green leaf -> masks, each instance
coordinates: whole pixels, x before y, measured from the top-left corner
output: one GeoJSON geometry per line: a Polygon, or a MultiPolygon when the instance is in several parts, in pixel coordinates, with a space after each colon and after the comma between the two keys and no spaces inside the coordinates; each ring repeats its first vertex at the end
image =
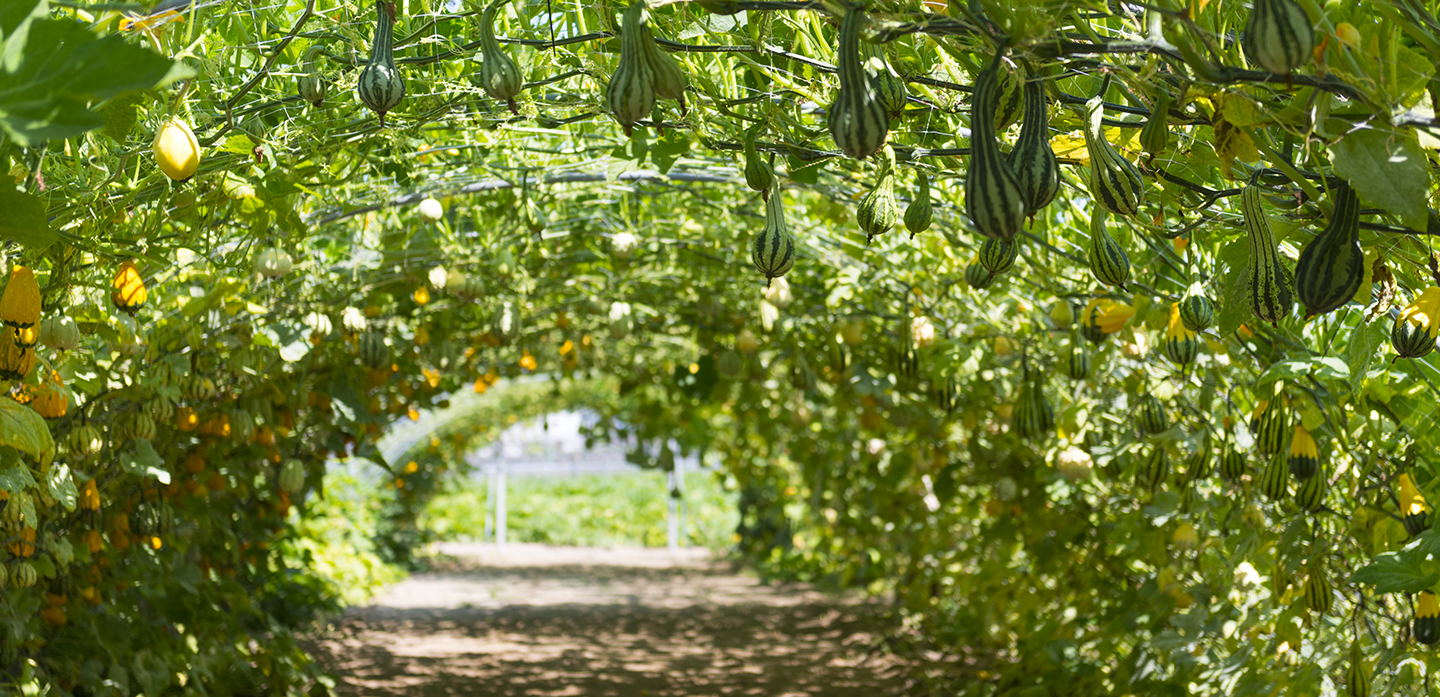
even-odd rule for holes
{"type": "Polygon", "coordinates": [[[124,143],[136,125],[139,107],[145,100],[142,92],[137,91],[124,94],[112,99],[98,109],[104,123],[103,133],[118,143],[124,143]]]}
{"type": "Polygon", "coordinates": [[[130,461],[131,471],[141,476],[152,477],[162,484],[168,485],[171,481],[170,472],[163,467],[163,462],[148,439],[135,439],[136,452],[134,459],[130,461]]]}
{"type": "Polygon", "coordinates": [[[38,197],[19,191],[6,184],[0,184],[0,238],[12,240],[35,250],[42,250],[55,241],[56,235],[47,222],[47,207],[38,197]]]}
{"type": "Polygon", "coordinates": [[[59,464],[51,469],[47,483],[51,497],[63,505],[68,510],[75,510],[78,497],[78,491],[75,485],[68,466],[59,464]]]}
{"type": "Polygon", "coordinates": [[[14,455],[13,451],[6,451],[10,452],[12,463],[0,470],[0,490],[10,493],[16,493],[36,487],[36,483],[28,468],[14,455]]]}
{"type": "Polygon", "coordinates": [[[39,414],[28,407],[9,399],[0,401],[0,445],[6,445],[35,458],[42,466],[49,465],[55,454],[55,446],[47,424],[39,414]]]}
{"type": "Polygon", "coordinates": [[[1373,322],[1357,328],[1350,333],[1349,342],[1346,348],[1346,360],[1350,375],[1351,391],[1358,390],[1370,364],[1373,360],[1377,349],[1383,341],[1388,338],[1388,330],[1373,322]]]}
{"type": "Polygon", "coordinates": [[[1222,336],[1228,336],[1242,324],[1252,319],[1251,305],[1248,296],[1245,271],[1248,264],[1249,246],[1248,240],[1242,237],[1224,246],[1218,255],[1218,260],[1228,266],[1228,270],[1223,276],[1220,282],[1220,287],[1228,289],[1217,310],[1217,332],[1222,336]]]}
{"type": "Polygon", "coordinates": [[[1408,224],[1424,230],[1427,217],[1426,190],[1429,179],[1426,169],[1426,158],[1414,132],[1375,128],[1364,128],[1350,133],[1333,145],[1331,152],[1334,171],[1350,183],[1363,199],[1401,217],[1408,224]]]}
{"type": "Polygon", "coordinates": [[[107,125],[101,115],[84,106],[88,103],[112,98],[131,91],[150,89],[194,74],[190,68],[164,57],[138,43],[130,43],[120,35],[98,36],[78,21],[48,18],[47,3],[41,2],[30,13],[9,7],[0,18],[0,28],[5,42],[0,47],[0,131],[21,146],[30,147],[47,140],[72,137],[107,125]]]}
{"type": "Polygon", "coordinates": [[[1379,554],[1350,577],[1350,582],[1374,585],[1376,593],[1392,593],[1397,592],[1412,593],[1427,589],[1440,580],[1440,573],[1427,573],[1421,565],[1440,552],[1440,534],[1433,530],[1428,530],[1405,546],[1401,551],[1379,554]]]}

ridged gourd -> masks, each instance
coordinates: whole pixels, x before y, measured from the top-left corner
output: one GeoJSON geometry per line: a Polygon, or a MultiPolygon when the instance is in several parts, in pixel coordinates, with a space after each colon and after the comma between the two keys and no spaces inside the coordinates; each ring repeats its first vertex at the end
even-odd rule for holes
{"type": "Polygon", "coordinates": [[[763,199],[768,200],[774,181],[773,169],[767,161],[761,157],[756,147],[756,142],[759,132],[765,124],[759,124],[746,131],[743,142],[744,166],[743,172],[747,186],[753,190],[761,192],[763,199]]]}
{"type": "Polygon", "coordinates": [[[894,196],[895,156],[892,148],[887,145],[883,147],[880,168],[875,187],[862,196],[857,206],[856,218],[860,228],[867,234],[867,245],[877,236],[888,232],[894,227],[898,217],[898,205],[894,196]]]}
{"type": "Polygon", "coordinates": [[[620,28],[621,40],[621,53],[618,65],[611,77],[606,89],[607,105],[622,127],[627,136],[632,133],[633,125],[651,114],[657,101],[657,95],[654,71],[645,45],[650,39],[647,8],[644,0],[636,0],[623,11],[620,28]]]}
{"type": "Polygon", "coordinates": [[[1245,273],[1246,288],[1253,314],[1257,319],[1275,324],[1288,315],[1293,301],[1288,282],[1284,275],[1276,241],[1272,233],[1268,218],[1262,208],[1261,188],[1252,183],[1243,188],[1241,195],[1242,217],[1249,241],[1249,260],[1245,273]]]}
{"type": "Polygon", "coordinates": [[[840,86],[827,117],[830,132],[836,144],[844,155],[857,159],[867,158],[879,150],[888,136],[889,116],[880,98],[879,87],[863,67],[864,50],[859,43],[866,19],[862,9],[849,9],[841,22],[837,54],[837,64],[840,86]]]}
{"type": "Polygon", "coordinates": [[[988,238],[982,243],[979,255],[979,263],[990,272],[991,276],[1000,274],[1010,270],[1018,259],[1019,241],[1006,241],[992,238],[988,238]]]}
{"type": "Polygon", "coordinates": [[[1090,241],[1088,260],[1092,273],[1098,281],[1107,285],[1116,286],[1123,290],[1130,277],[1130,264],[1127,253],[1108,233],[1106,209],[1097,205],[1092,209],[1089,227],[1090,241]]]}
{"type": "Polygon", "coordinates": [[[1103,95],[1097,95],[1085,104],[1085,140],[1089,161],[1090,176],[1089,181],[1090,195],[1096,204],[1114,214],[1129,217],[1137,214],[1144,199],[1144,184],[1140,173],[1136,167],[1111,146],[1105,138],[1103,130],[1103,95]]]}
{"type": "Polygon", "coordinates": [[[784,275],[793,267],[796,254],[796,241],[789,229],[784,216],[782,196],[777,181],[766,200],[766,212],[764,228],[751,244],[751,259],[753,264],[766,278],[768,287],[773,279],[784,275]]]}
{"type": "Polygon", "coordinates": [[[1059,190],[1059,164],[1050,143],[1050,134],[1047,99],[1043,84],[1036,79],[1025,83],[1023,91],[1024,105],[1021,129],[1016,145],[1007,156],[1006,160],[1018,183],[1023,197],[1027,216],[1032,217],[1054,200],[1059,190]]]}
{"type": "Polygon", "coordinates": [[[485,7],[481,14],[479,31],[482,62],[479,74],[479,85],[490,98],[506,102],[512,114],[518,114],[516,98],[523,89],[523,82],[518,64],[504,52],[495,37],[494,28],[495,16],[499,8],[510,0],[496,0],[485,7]]]}
{"type": "Polygon", "coordinates": [[[1241,40],[1241,46],[1246,57],[1265,71],[1279,75],[1287,75],[1313,60],[1314,29],[1307,12],[1294,0],[1254,0],[1241,40]]]}
{"type": "Polygon", "coordinates": [[[395,6],[393,2],[377,0],[376,4],[377,18],[370,59],[358,77],[357,90],[361,101],[379,116],[381,128],[385,123],[385,116],[399,105],[405,95],[405,83],[396,66],[393,57],[393,30],[395,6]]]}
{"type": "Polygon", "coordinates": [[[1348,303],[1360,288],[1364,277],[1364,253],[1359,243],[1359,199],[1349,183],[1342,180],[1335,189],[1333,210],[1329,223],[1300,253],[1295,270],[1295,292],[1311,317],[1328,313],[1348,303]]]}
{"type": "Polygon", "coordinates": [[[1026,198],[1018,180],[1001,152],[993,121],[995,112],[1000,66],[998,62],[978,76],[973,87],[970,120],[970,160],[965,182],[965,210],[973,226],[984,237],[1006,240],[1013,240],[1023,227],[1026,214],[1026,198]]]}
{"type": "Polygon", "coordinates": [[[930,182],[928,174],[922,170],[917,172],[917,193],[905,210],[903,218],[903,223],[913,239],[914,235],[928,230],[933,220],[933,208],[930,195],[930,182]]]}

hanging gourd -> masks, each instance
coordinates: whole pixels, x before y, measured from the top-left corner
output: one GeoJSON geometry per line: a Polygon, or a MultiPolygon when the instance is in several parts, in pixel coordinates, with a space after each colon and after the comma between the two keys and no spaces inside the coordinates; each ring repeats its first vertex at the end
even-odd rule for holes
{"type": "Polygon", "coordinates": [[[41,306],[41,294],[32,270],[27,266],[16,265],[12,270],[9,281],[0,297],[0,319],[6,327],[13,330],[15,343],[23,348],[33,347],[38,341],[41,306]]]}
{"type": "Polygon", "coordinates": [[[831,134],[836,144],[844,155],[857,159],[867,158],[879,150],[888,136],[889,117],[875,81],[863,68],[864,50],[859,43],[866,17],[861,10],[853,8],[847,11],[841,22],[837,55],[837,64],[840,86],[827,117],[831,134]]]}
{"type": "Polygon", "coordinates": [[[152,145],[157,165],[164,174],[173,180],[183,182],[191,178],[197,171],[200,158],[200,148],[197,139],[188,123],[177,117],[166,122],[158,131],[152,145]]]}
{"type": "Polygon", "coordinates": [[[313,46],[304,53],[302,68],[303,72],[297,80],[297,91],[302,99],[317,108],[321,107],[328,90],[328,84],[316,63],[316,56],[323,50],[317,46],[313,46]]]}
{"type": "Polygon", "coordinates": [[[523,89],[522,78],[518,64],[504,52],[495,38],[494,29],[495,14],[500,7],[510,0],[495,0],[483,10],[480,21],[480,49],[482,57],[482,63],[479,75],[479,86],[493,99],[506,102],[512,114],[519,114],[515,99],[523,89]]]}
{"type": "Polygon", "coordinates": [[[757,236],[752,244],[752,263],[766,278],[768,287],[773,279],[783,276],[793,267],[796,254],[796,242],[784,218],[783,201],[777,184],[766,199],[766,211],[765,224],[761,234],[757,236]]]}
{"type": "Polygon", "coordinates": [[[650,39],[646,7],[643,0],[635,0],[622,14],[620,30],[621,38],[621,53],[619,63],[607,86],[606,94],[607,104],[628,137],[631,133],[634,124],[649,116],[655,105],[657,98],[654,72],[646,50],[645,42],[650,39]]]}
{"type": "Polygon", "coordinates": [[[998,83],[1002,64],[997,60],[994,65],[977,76],[973,88],[970,118],[970,160],[965,182],[965,210],[976,230],[985,237],[1010,241],[1022,230],[1026,214],[1026,198],[1018,180],[1000,149],[994,126],[998,83]]]}
{"type": "Polygon", "coordinates": [[[379,116],[381,128],[385,126],[385,115],[397,107],[405,95],[405,83],[394,62],[393,55],[393,29],[395,9],[394,3],[383,0],[376,0],[377,18],[370,59],[361,73],[357,85],[357,91],[362,102],[379,116]]]}
{"type": "Polygon", "coordinates": [[[127,260],[121,264],[112,282],[111,299],[116,308],[133,316],[137,311],[143,307],[148,297],[147,290],[133,261],[127,260]]]}

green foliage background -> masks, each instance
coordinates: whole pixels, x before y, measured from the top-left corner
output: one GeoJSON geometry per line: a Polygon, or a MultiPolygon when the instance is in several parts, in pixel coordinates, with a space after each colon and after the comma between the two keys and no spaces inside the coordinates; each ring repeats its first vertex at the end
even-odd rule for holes
{"type": "Polygon", "coordinates": [[[1411,694],[1430,681],[1434,652],[1411,639],[1416,595],[1437,583],[1433,532],[1411,536],[1398,521],[1401,472],[1435,500],[1435,355],[1398,361],[1385,340],[1402,308],[1437,280],[1432,265],[1435,70],[1440,34],[1433,1],[1299,3],[1316,30],[1314,60],[1289,77],[1253,70],[1236,39],[1250,10],[1244,3],[869,2],[865,35],[910,90],[887,139],[898,157],[897,206],[909,205],[919,170],[933,180],[934,226],[912,238],[896,230],[868,242],[854,222],[855,201],[874,185],[878,162],[838,156],[824,115],[839,86],[833,70],[840,2],[655,3],[651,27],[690,78],[686,112],[666,101],[628,136],[607,116],[603,90],[617,62],[616,4],[515,0],[502,9],[496,31],[526,77],[516,114],[475,87],[478,5],[396,2],[395,54],[408,94],[382,127],[353,94],[378,6],[337,0],[179,7],[183,20],[120,26],[151,7],[21,1],[0,6],[0,162],[14,185],[0,186],[0,231],[8,260],[36,270],[47,318],[67,314],[84,334],[74,351],[43,347],[0,418],[0,482],[7,577],[34,568],[35,586],[7,585],[0,617],[0,681],[37,694],[285,694],[325,687],[293,638],[345,588],[374,586],[431,536],[417,521],[472,450],[510,423],[567,407],[602,413],[591,439],[638,438],[634,461],[663,471],[679,449],[721,462],[737,493],[742,551],[771,572],[890,594],[911,650],[964,665],[921,684],[943,694],[1329,694],[1341,690],[1357,654],[1375,694],[1411,694]],[[963,213],[973,76],[1002,50],[1012,67],[1045,84],[1063,194],[1026,226],[1016,266],[977,290],[962,280],[982,241],[963,213]],[[1263,188],[1286,273],[1331,213],[1333,176],[1360,192],[1366,277],[1353,303],[1319,317],[1257,323],[1246,299],[1250,246],[1235,197],[1247,182],[1263,188]],[[1135,272],[1123,291],[1096,283],[1087,263],[1091,198],[1079,107],[1104,87],[1105,136],[1146,175],[1142,214],[1111,226],[1135,272]],[[1263,497],[1249,416],[1264,401],[1283,401],[1317,440],[1326,507],[1311,515],[1284,496],[1263,497]],[[774,165],[800,260],[767,296],[747,254],[764,209],[739,172],[744,132],[774,165]],[[1170,307],[1196,287],[1219,308],[1193,365],[1166,359],[1170,307]],[[327,523],[365,499],[325,470],[330,459],[366,458],[386,472],[381,506],[355,532],[327,523]],[[197,175],[179,184],[156,170],[150,142],[172,116],[192,122],[204,152],[197,175]],[[1115,334],[1091,346],[1050,309],[1122,302],[1135,313],[1115,334]],[[121,260],[138,263],[150,300],[133,318],[109,302],[110,283],[121,260]],[[1163,89],[1176,97],[1164,150],[1142,155],[1136,137],[1163,89]],[[1054,408],[1055,428],[1021,439],[1012,423],[1022,387],[1054,408]],[[431,412],[455,416],[398,456],[383,447],[382,434],[431,412]],[[1244,452],[1247,471],[1235,479],[1195,475],[1204,444],[1244,452]],[[331,89],[319,108],[299,100],[295,81],[310,49],[331,89]],[[61,380],[67,413],[44,422],[24,402],[61,380]],[[1135,406],[1147,395],[1162,400],[1169,422],[1158,433],[1137,432],[1135,406]],[[1160,451],[1175,467],[1153,487],[1136,481],[1141,465],[1160,451]],[[260,275],[253,260],[272,248],[291,256],[290,274],[260,275]],[[1333,589],[1326,612],[1307,610],[1305,586],[1324,575],[1333,589]],[[1094,359],[1084,380],[1064,377],[1074,350],[1094,359]],[[304,468],[301,487],[282,490],[279,474],[290,460],[304,468]],[[916,372],[895,360],[919,333],[916,372]],[[415,214],[426,196],[443,203],[439,221],[415,214]],[[953,380],[960,399],[947,410],[933,396],[953,380]],[[93,480],[101,506],[89,511],[78,496],[93,480]]]}

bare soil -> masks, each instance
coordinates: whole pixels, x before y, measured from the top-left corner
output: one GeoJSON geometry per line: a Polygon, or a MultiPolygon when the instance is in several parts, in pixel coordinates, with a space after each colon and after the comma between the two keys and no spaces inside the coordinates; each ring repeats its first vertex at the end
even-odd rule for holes
{"type": "Polygon", "coordinates": [[[701,551],[687,550],[674,557],[664,550],[626,549],[579,549],[511,544],[501,554],[493,546],[449,544],[440,549],[446,560],[436,571],[413,575],[364,607],[350,610],[318,645],[320,660],[339,677],[339,695],[606,697],[670,697],[710,695],[881,697],[906,694],[906,667],[884,651],[874,651],[880,640],[875,606],[859,597],[837,598],[800,585],[768,586],[701,551]]]}

